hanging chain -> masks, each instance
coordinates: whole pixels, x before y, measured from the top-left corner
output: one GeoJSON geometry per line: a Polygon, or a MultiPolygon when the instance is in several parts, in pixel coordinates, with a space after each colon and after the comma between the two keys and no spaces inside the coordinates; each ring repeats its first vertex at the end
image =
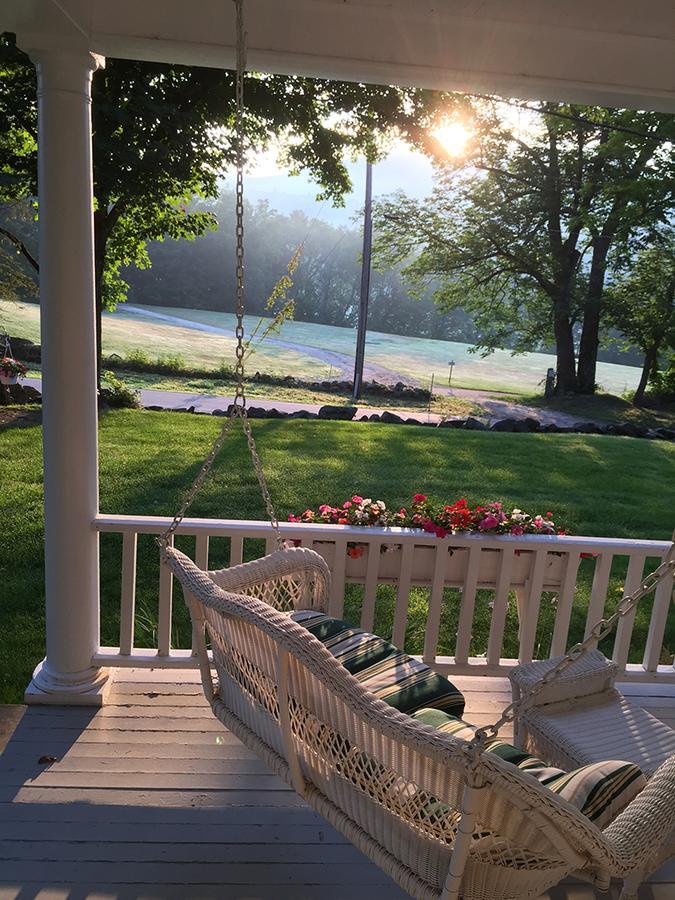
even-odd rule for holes
{"type": "Polygon", "coordinates": [[[246,37],[244,29],[243,0],[234,0],[236,11],[236,77],[235,81],[236,187],[236,231],[235,268],[236,284],[236,329],[235,397],[228,416],[207,457],[185,495],[179,509],[168,528],[156,540],[162,550],[166,549],[173,535],[186,515],[212,467],[236,419],[240,419],[269,520],[275,533],[277,546],[282,547],[284,543],[264,472],[257,450],[246,409],[244,359],[245,354],[244,329],[244,206],[243,180],[245,135],[244,118],[244,81],[246,62],[246,37]]]}
{"type": "Polygon", "coordinates": [[[474,772],[486,743],[496,737],[503,726],[512,722],[535,704],[537,697],[546,686],[560,676],[575,662],[583,657],[613,631],[616,624],[633,610],[644,597],[652,593],[661,582],[675,575],[675,532],[673,542],[661,564],[643,580],[639,588],[629,595],[623,597],[613,615],[606,619],[602,618],[593,627],[585,640],[574,645],[560,661],[546,673],[528,690],[527,694],[507,706],[498,721],[491,725],[477,730],[470,744],[471,761],[470,770],[474,772]]]}

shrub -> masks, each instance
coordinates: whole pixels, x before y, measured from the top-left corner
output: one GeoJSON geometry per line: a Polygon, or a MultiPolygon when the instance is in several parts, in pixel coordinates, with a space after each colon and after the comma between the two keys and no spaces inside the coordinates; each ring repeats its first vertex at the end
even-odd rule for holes
{"type": "Polygon", "coordinates": [[[140,407],[140,393],[128,387],[124,382],[109,371],[102,372],[102,384],[100,392],[100,396],[109,406],[117,408],[131,408],[135,409],[140,407]]]}

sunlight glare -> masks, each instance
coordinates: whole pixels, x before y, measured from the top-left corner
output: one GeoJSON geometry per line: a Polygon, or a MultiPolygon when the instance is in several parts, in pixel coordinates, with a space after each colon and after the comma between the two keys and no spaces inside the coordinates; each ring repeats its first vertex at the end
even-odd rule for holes
{"type": "Polygon", "coordinates": [[[461,156],[466,152],[467,146],[472,136],[472,132],[464,126],[461,122],[455,121],[441,124],[432,130],[432,134],[443,148],[446,153],[451,156],[461,156]]]}

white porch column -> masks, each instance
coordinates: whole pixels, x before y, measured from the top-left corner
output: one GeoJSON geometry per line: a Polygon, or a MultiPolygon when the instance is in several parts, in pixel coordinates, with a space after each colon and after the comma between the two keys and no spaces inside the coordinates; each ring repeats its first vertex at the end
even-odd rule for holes
{"type": "Polygon", "coordinates": [[[38,163],[43,410],[46,613],[46,659],[38,665],[26,693],[27,702],[101,704],[108,671],[92,667],[92,655],[99,647],[99,571],[98,536],[91,524],[98,511],[98,472],[91,108],[91,78],[100,61],[84,49],[51,49],[29,50],[38,70],[39,155],[38,163]]]}

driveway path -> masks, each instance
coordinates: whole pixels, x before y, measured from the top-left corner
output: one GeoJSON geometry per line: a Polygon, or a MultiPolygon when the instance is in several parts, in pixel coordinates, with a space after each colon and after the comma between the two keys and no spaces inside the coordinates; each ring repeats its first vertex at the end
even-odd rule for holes
{"type": "MultiPolygon", "coordinates": [[[[340,378],[351,379],[354,367],[354,359],[351,355],[298,343],[271,336],[265,338],[266,344],[290,350],[318,359],[326,365],[330,365],[340,378]]],[[[175,316],[139,308],[125,303],[122,311],[144,318],[156,319],[180,327],[203,332],[234,337],[234,330],[229,328],[214,326],[175,316]]],[[[374,380],[383,383],[389,383],[400,377],[395,371],[366,362],[364,364],[364,380],[374,380]]],[[[406,378],[406,383],[418,384],[415,379],[406,378]]]]}

